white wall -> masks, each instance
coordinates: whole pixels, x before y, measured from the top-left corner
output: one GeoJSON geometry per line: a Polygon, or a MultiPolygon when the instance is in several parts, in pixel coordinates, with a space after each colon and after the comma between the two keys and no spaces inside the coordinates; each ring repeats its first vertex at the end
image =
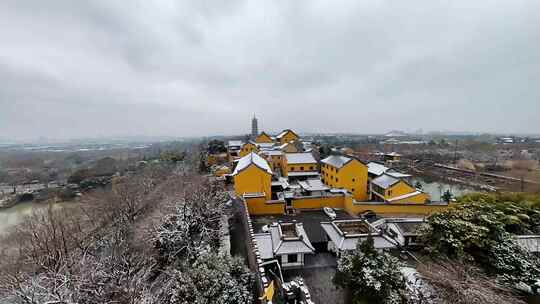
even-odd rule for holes
{"type": "Polygon", "coordinates": [[[297,254],[297,262],[293,263],[289,263],[288,260],[288,255],[282,255],[280,256],[281,260],[282,264],[281,262],[282,267],[286,268],[287,267],[300,267],[304,265],[304,254],[299,254],[301,253],[297,254]]]}

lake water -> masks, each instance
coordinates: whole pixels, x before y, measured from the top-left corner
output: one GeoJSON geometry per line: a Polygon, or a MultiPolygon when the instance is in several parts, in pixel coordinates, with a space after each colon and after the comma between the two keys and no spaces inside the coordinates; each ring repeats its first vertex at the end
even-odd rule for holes
{"type": "MultiPolygon", "coordinates": [[[[25,216],[31,215],[32,211],[38,209],[43,209],[48,207],[48,203],[24,202],[19,203],[12,207],[4,209],[0,209],[0,236],[4,235],[12,227],[22,222],[25,216]]],[[[62,203],[58,203],[53,207],[56,208],[61,207],[62,203]]]]}
{"type": "Polygon", "coordinates": [[[12,207],[4,209],[0,209],[0,236],[6,233],[9,228],[14,226],[22,221],[25,216],[30,215],[35,208],[43,208],[47,206],[46,204],[40,204],[32,202],[24,202],[16,205],[12,207]]]}
{"type": "Polygon", "coordinates": [[[416,177],[411,180],[411,184],[414,186],[418,181],[422,186],[422,190],[430,195],[432,201],[442,201],[441,196],[448,190],[456,197],[472,192],[478,192],[478,190],[461,185],[454,185],[442,182],[435,181],[431,181],[423,178],[416,177]]]}

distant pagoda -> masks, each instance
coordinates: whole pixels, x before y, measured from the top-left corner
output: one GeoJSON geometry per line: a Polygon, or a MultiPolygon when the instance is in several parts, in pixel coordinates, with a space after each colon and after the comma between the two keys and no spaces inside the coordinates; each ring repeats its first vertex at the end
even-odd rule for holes
{"type": "Polygon", "coordinates": [[[258,135],[258,121],[255,115],[255,113],[252,119],[251,128],[251,135],[252,139],[255,139],[258,135]]]}

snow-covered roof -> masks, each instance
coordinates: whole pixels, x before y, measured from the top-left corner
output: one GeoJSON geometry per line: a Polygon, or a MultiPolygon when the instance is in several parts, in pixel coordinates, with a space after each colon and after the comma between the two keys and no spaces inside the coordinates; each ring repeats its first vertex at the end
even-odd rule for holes
{"type": "Polygon", "coordinates": [[[254,237],[260,253],[261,257],[264,260],[271,259],[275,256],[273,254],[272,239],[271,235],[268,233],[263,233],[259,234],[254,234],[254,237]]]}
{"type": "Polygon", "coordinates": [[[228,147],[238,147],[243,145],[243,141],[239,140],[231,140],[229,141],[228,142],[228,147]]]}
{"type": "Polygon", "coordinates": [[[382,175],[372,180],[371,182],[376,185],[384,189],[386,189],[392,186],[400,181],[400,180],[385,174],[382,175]]]}
{"type": "Polygon", "coordinates": [[[256,143],[256,145],[262,149],[271,149],[276,145],[273,143],[256,143]]]}
{"type": "Polygon", "coordinates": [[[261,131],[259,135],[256,137],[265,136],[266,136],[270,138],[271,136],[264,131],[261,131]]]}
{"type": "Polygon", "coordinates": [[[269,233],[271,237],[272,251],[274,255],[279,255],[299,253],[314,253],[315,250],[308,237],[301,223],[274,223],[269,228],[269,233]],[[284,228],[294,232],[291,234],[283,233],[284,228]]]}
{"type": "Polygon", "coordinates": [[[411,177],[411,175],[391,170],[389,170],[385,173],[395,178],[406,178],[411,177]]]}
{"type": "Polygon", "coordinates": [[[260,156],[253,152],[239,159],[238,163],[232,175],[236,175],[237,174],[248,167],[252,164],[253,164],[261,169],[266,171],[267,173],[272,174],[272,171],[267,161],[260,156]]]}
{"type": "Polygon", "coordinates": [[[397,228],[398,231],[394,231],[404,236],[409,235],[417,235],[419,234],[418,230],[425,222],[424,218],[382,218],[370,224],[377,229],[383,229],[384,227],[388,227],[392,225],[397,228]]]}
{"type": "MultiPolygon", "coordinates": [[[[294,141],[287,142],[279,146],[280,151],[281,150],[285,149],[288,145],[294,145],[295,141],[293,140],[294,141]]],[[[298,148],[297,146],[294,147],[298,148]]]]}
{"type": "Polygon", "coordinates": [[[300,181],[299,183],[302,188],[307,191],[323,191],[331,189],[323,183],[320,179],[309,179],[305,181],[300,181]]]}
{"type": "Polygon", "coordinates": [[[283,152],[278,150],[267,150],[262,152],[263,153],[269,156],[279,156],[283,155],[283,152]]]}
{"type": "Polygon", "coordinates": [[[289,130],[284,130],[281,132],[277,135],[276,134],[276,138],[278,138],[278,139],[284,136],[288,131],[289,130]]]}
{"type": "Polygon", "coordinates": [[[394,197],[388,200],[389,202],[401,200],[416,196],[420,194],[422,194],[422,192],[417,190],[418,191],[416,191],[406,194],[400,196],[394,197]]]}
{"type": "Polygon", "coordinates": [[[286,129],[284,130],[277,135],[276,138],[279,139],[286,135],[289,131],[290,132],[296,135],[296,133],[289,129],[286,129]]]}
{"type": "Polygon", "coordinates": [[[313,156],[312,153],[286,153],[285,155],[288,164],[309,164],[314,163],[316,164],[317,162],[313,156]]]}
{"type": "Polygon", "coordinates": [[[372,174],[379,176],[383,174],[387,171],[389,170],[389,168],[379,163],[375,162],[371,162],[367,164],[369,173],[372,174]]]}
{"type": "Polygon", "coordinates": [[[339,169],[340,168],[341,168],[352,160],[353,159],[348,157],[336,155],[332,155],[320,161],[323,163],[334,167],[339,169]]]}
{"type": "Polygon", "coordinates": [[[288,179],[284,177],[279,177],[277,181],[272,181],[271,184],[273,186],[280,186],[284,189],[288,188],[289,186],[288,179]]]}
{"type": "Polygon", "coordinates": [[[375,248],[379,249],[386,248],[392,248],[396,245],[386,237],[382,235],[368,223],[363,220],[340,220],[342,221],[324,222],[320,223],[322,228],[328,236],[330,240],[338,250],[343,251],[354,250],[356,247],[359,241],[365,241],[370,234],[373,238],[375,248]],[[355,232],[341,230],[341,226],[355,226],[357,231],[355,232]]]}

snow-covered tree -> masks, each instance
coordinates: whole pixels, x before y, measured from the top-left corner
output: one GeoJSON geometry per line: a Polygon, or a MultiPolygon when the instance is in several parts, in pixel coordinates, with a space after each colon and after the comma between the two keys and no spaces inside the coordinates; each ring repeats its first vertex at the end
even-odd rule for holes
{"type": "Polygon", "coordinates": [[[343,254],[338,261],[338,265],[337,272],[334,278],[334,283],[339,287],[348,289],[352,294],[354,303],[361,303],[362,300],[368,303],[395,304],[406,303],[405,290],[405,279],[400,271],[401,263],[394,257],[386,253],[379,253],[374,247],[372,238],[368,238],[365,242],[359,243],[357,248],[352,252],[343,254]]]}
{"type": "Polygon", "coordinates": [[[540,279],[540,260],[527,252],[515,243],[510,231],[528,231],[537,229],[530,219],[539,211],[526,209],[518,204],[508,202],[500,203],[496,202],[490,203],[479,201],[462,203],[456,207],[429,217],[426,225],[422,230],[421,240],[425,245],[425,249],[438,257],[442,255],[453,259],[476,263],[490,275],[496,276],[499,280],[512,286],[521,283],[532,286],[540,279]]]}
{"type": "Polygon", "coordinates": [[[252,294],[250,290],[253,284],[252,277],[248,270],[240,259],[211,253],[201,255],[191,266],[173,270],[168,273],[167,284],[161,289],[162,291],[159,297],[160,303],[181,304],[209,304],[213,303],[230,304],[245,304],[252,303],[252,294]]]}
{"type": "Polygon", "coordinates": [[[156,248],[159,249],[161,255],[169,260],[182,258],[195,259],[200,253],[211,251],[219,246],[220,236],[220,220],[223,214],[223,209],[228,197],[226,193],[219,186],[212,183],[205,183],[191,188],[175,205],[173,213],[166,215],[161,224],[156,230],[155,243],[156,248]]]}

